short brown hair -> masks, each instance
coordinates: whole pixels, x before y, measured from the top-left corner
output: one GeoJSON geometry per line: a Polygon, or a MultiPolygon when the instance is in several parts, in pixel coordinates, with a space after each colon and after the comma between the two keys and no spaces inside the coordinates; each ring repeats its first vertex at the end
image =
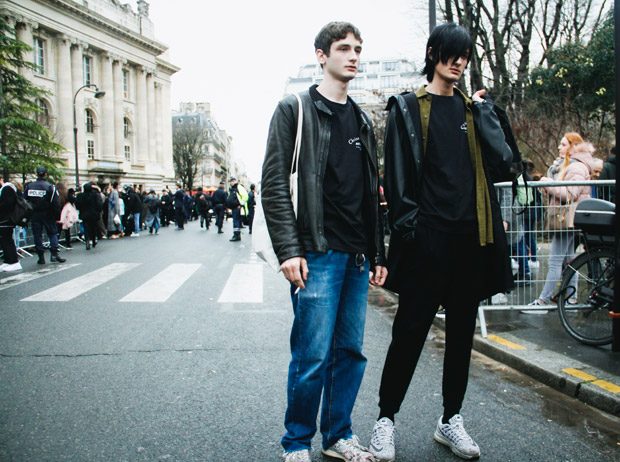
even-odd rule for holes
{"type": "Polygon", "coordinates": [[[349,33],[353,34],[358,41],[363,42],[359,29],[352,24],[347,22],[334,21],[327,24],[320,30],[315,39],[314,43],[315,51],[321,49],[327,57],[329,55],[332,42],[346,38],[349,33]]]}

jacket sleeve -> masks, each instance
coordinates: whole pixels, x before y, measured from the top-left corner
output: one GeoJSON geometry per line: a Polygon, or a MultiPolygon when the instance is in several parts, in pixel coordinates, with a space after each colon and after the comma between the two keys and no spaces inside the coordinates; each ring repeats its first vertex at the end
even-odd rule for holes
{"type": "MultiPolygon", "coordinates": [[[[573,202],[579,199],[580,196],[586,194],[589,186],[576,186],[549,186],[544,188],[547,193],[562,203],[573,202]]],[[[565,177],[562,181],[573,181],[578,182],[590,180],[589,170],[584,164],[576,162],[568,166],[568,168],[565,177]]]]}
{"type": "Polygon", "coordinates": [[[300,240],[296,218],[291,200],[289,178],[296,131],[296,118],[290,100],[295,100],[295,96],[289,96],[278,104],[271,121],[269,129],[265,156],[262,169],[262,204],[267,226],[274,250],[280,263],[293,257],[304,255],[304,250],[300,240]]]}
{"type": "MultiPolygon", "coordinates": [[[[484,156],[493,182],[512,180],[511,169],[513,158],[513,151],[507,142],[505,134],[497,114],[494,109],[494,104],[489,102],[476,102],[473,106],[474,121],[482,150],[484,156]]],[[[506,120],[507,129],[511,130],[506,120]]]]}
{"type": "Polygon", "coordinates": [[[415,180],[413,176],[413,156],[405,127],[398,109],[398,104],[392,104],[388,115],[384,145],[385,165],[385,196],[388,204],[390,225],[392,230],[400,234],[404,240],[413,240],[419,207],[415,198],[415,180]]]}

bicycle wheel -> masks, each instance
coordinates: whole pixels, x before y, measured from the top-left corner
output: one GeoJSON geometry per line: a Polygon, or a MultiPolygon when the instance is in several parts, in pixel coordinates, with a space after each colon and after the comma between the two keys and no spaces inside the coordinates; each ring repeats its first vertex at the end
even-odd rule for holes
{"type": "Polygon", "coordinates": [[[575,258],[564,270],[558,298],[558,308],[560,319],[564,327],[571,336],[585,344],[597,346],[606,345],[612,343],[612,321],[609,315],[613,296],[615,272],[615,257],[613,249],[601,248],[593,251],[584,253],[575,258]]]}

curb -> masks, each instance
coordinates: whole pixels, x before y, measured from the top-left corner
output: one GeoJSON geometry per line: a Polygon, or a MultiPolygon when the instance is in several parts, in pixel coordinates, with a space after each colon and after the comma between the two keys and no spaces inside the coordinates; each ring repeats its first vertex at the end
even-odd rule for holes
{"type": "MultiPolygon", "coordinates": [[[[474,334],[473,349],[491,358],[515,369],[550,387],[607,413],[620,417],[620,382],[619,377],[558,353],[542,349],[537,345],[503,332],[501,337],[491,334],[485,339],[479,334],[474,334]]],[[[444,321],[436,318],[433,324],[444,331],[444,321]]]]}

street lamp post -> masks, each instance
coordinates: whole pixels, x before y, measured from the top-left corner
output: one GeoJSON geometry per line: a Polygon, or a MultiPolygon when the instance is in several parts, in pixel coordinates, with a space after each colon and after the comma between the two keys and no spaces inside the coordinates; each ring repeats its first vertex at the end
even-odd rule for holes
{"type": "Polygon", "coordinates": [[[73,123],[74,143],[75,165],[75,175],[76,191],[78,191],[80,187],[79,177],[78,154],[78,142],[77,137],[78,129],[77,125],[76,108],[76,99],[78,94],[82,89],[94,87],[95,89],[95,98],[101,98],[105,95],[105,91],[99,91],[97,85],[93,84],[86,84],[79,88],[74,95],[73,100],[73,123]]]}

